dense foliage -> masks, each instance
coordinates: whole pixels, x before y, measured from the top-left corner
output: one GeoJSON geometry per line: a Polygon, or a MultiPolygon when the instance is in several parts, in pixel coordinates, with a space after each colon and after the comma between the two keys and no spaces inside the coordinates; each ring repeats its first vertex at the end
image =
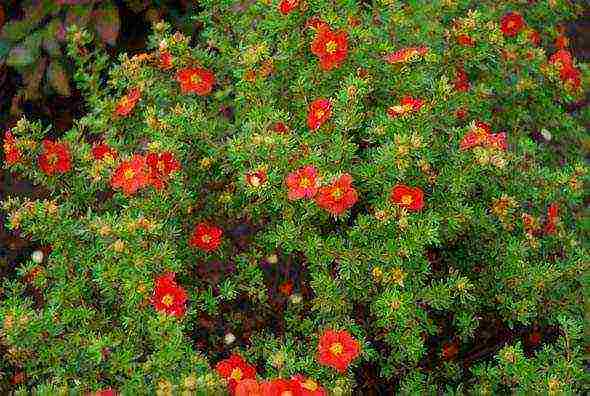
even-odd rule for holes
{"type": "Polygon", "coordinates": [[[584,162],[584,112],[572,117],[565,105],[583,96],[588,66],[575,61],[555,23],[575,16],[576,8],[565,0],[496,2],[459,0],[369,1],[204,1],[194,21],[203,27],[193,41],[161,22],[155,25],[149,53],[120,57],[113,66],[87,30],[71,29],[68,52],[76,63],[75,78],[87,101],[87,113],[62,138],[51,137],[51,127],[24,118],[5,135],[5,166],[48,188],[50,197],[44,200],[4,199],[10,227],[51,248],[44,262],[27,261],[1,288],[0,372],[14,372],[0,387],[50,392],[114,390],[131,394],[143,391],[254,394],[333,394],[362,393],[363,373],[377,367],[382,382],[398,393],[582,393],[589,377],[583,367],[584,298],[588,285],[587,229],[582,220],[588,169],[584,162]],[[486,353],[465,355],[482,340],[491,325],[533,332],[526,342],[513,337],[486,353]]]}

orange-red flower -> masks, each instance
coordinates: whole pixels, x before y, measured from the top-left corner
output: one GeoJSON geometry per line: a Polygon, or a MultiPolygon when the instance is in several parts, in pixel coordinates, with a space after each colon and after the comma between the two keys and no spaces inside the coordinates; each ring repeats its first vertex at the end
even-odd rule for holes
{"type": "Polygon", "coordinates": [[[330,100],[320,98],[312,102],[309,106],[308,117],[307,122],[309,129],[314,130],[320,128],[331,116],[332,112],[332,108],[330,100]]]}
{"type": "Polygon", "coordinates": [[[281,121],[276,121],[272,126],[272,130],[277,133],[280,134],[286,134],[289,132],[289,128],[288,127],[285,123],[281,121]]]}
{"type": "Polygon", "coordinates": [[[317,360],[320,364],[332,367],[341,372],[345,372],[348,366],[355,358],[359,356],[361,348],[357,340],[352,337],[348,332],[344,330],[340,331],[326,330],[319,339],[317,360]]]}
{"type": "Polygon", "coordinates": [[[329,185],[320,188],[315,199],[316,203],[322,208],[334,215],[340,215],[353,206],[358,201],[358,194],[356,190],[352,185],[353,180],[351,175],[347,174],[344,174],[329,185]]]}
{"type": "Polygon", "coordinates": [[[305,28],[310,27],[316,30],[330,29],[330,28],[327,22],[326,22],[320,18],[316,17],[311,17],[306,23],[305,28]]]}
{"type": "Polygon", "coordinates": [[[170,174],[181,169],[180,163],[176,159],[171,152],[164,152],[160,153],[151,153],[146,156],[146,162],[149,168],[149,183],[157,189],[163,189],[166,185],[170,174]]]}
{"type": "Polygon", "coordinates": [[[311,45],[311,50],[313,54],[319,57],[320,61],[320,67],[324,70],[328,71],[338,67],[346,59],[348,51],[348,37],[346,32],[342,31],[335,32],[329,29],[320,29],[311,45]]]}
{"type": "Polygon", "coordinates": [[[46,139],[42,142],[43,146],[43,151],[38,160],[40,168],[45,174],[50,175],[58,173],[67,173],[71,168],[71,155],[67,146],[65,143],[57,143],[46,139]]]}
{"type": "Polygon", "coordinates": [[[293,376],[292,379],[298,382],[300,386],[301,390],[301,396],[325,396],[328,394],[323,387],[311,378],[307,378],[300,374],[293,376]]]}
{"type": "Polygon", "coordinates": [[[156,278],[155,283],[154,290],[151,301],[154,308],[158,311],[178,317],[182,317],[186,310],[187,294],[185,290],[175,282],[175,273],[169,272],[156,278]]]}
{"type": "Polygon", "coordinates": [[[463,46],[467,46],[471,47],[475,45],[475,42],[469,35],[465,34],[461,34],[457,36],[457,43],[463,46]]]}
{"type": "Polygon", "coordinates": [[[138,191],[141,188],[147,185],[148,181],[148,176],[145,158],[143,156],[136,154],[130,160],[122,162],[113,173],[111,180],[111,186],[116,189],[122,189],[125,195],[131,195],[138,191]]]}
{"type": "Polygon", "coordinates": [[[208,225],[205,223],[199,223],[196,227],[193,233],[189,242],[190,246],[198,248],[206,252],[210,252],[216,250],[220,246],[221,242],[221,238],[223,233],[222,229],[216,226],[212,225],[208,225]]]}
{"type": "Polygon", "coordinates": [[[267,384],[265,383],[261,384],[255,379],[243,379],[238,381],[235,388],[234,396],[266,396],[264,392],[265,387],[267,384]]]}
{"type": "Polygon", "coordinates": [[[287,280],[279,285],[279,292],[287,296],[291,295],[293,290],[294,285],[292,280],[287,280]]]}
{"type": "Polygon", "coordinates": [[[391,192],[390,197],[390,201],[395,204],[405,208],[410,211],[421,211],[424,207],[424,193],[422,189],[418,187],[411,187],[401,184],[397,184],[399,185],[394,186],[391,192]]]}
{"type": "Polygon", "coordinates": [[[505,36],[509,37],[513,37],[517,35],[525,26],[525,22],[523,18],[519,13],[513,12],[509,12],[502,17],[501,22],[501,30],[505,36]]]}
{"type": "Polygon", "coordinates": [[[240,356],[236,354],[232,354],[230,357],[217,363],[216,370],[219,375],[227,380],[230,391],[231,394],[235,394],[237,384],[241,381],[247,379],[255,379],[256,375],[256,371],[255,367],[249,364],[240,356]]]}
{"type": "Polygon", "coordinates": [[[564,49],[560,49],[551,56],[549,60],[549,63],[556,66],[558,69],[562,69],[564,67],[573,65],[573,59],[572,55],[569,51],[564,49]]]}
{"type": "Polygon", "coordinates": [[[94,159],[99,161],[105,159],[106,157],[110,157],[112,159],[116,159],[118,155],[118,153],[112,148],[106,144],[104,143],[97,143],[99,144],[94,144],[92,148],[92,154],[94,159]]]}
{"type": "Polygon", "coordinates": [[[3,146],[5,158],[5,160],[8,165],[12,165],[16,163],[21,159],[22,155],[21,151],[16,147],[16,139],[11,132],[10,130],[5,131],[3,146]]]}
{"type": "Polygon", "coordinates": [[[465,92],[469,91],[470,87],[470,82],[467,74],[463,68],[464,67],[459,67],[456,71],[456,75],[455,79],[454,84],[455,89],[460,92],[465,92]]]}
{"type": "Polygon", "coordinates": [[[166,51],[164,51],[160,53],[159,58],[159,67],[163,70],[170,70],[173,66],[173,58],[170,52],[166,51]]]}
{"type": "Polygon", "coordinates": [[[115,114],[119,116],[124,117],[130,114],[133,110],[141,98],[141,90],[138,88],[133,88],[124,96],[119,100],[115,109],[115,114]]]}
{"type": "Polygon", "coordinates": [[[534,30],[530,30],[528,34],[528,38],[531,43],[536,46],[538,46],[541,42],[541,37],[538,31],[534,30]]]}
{"type": "Polygon", "coordinates": [[[555,46],[558,50],[567,48],[569,45],[569,40],[564,34],[557,36],[554,43],[555,46]]]}
{"type": "Polygon", "coordinates": [[[275,378],[263,386],[263,396],[301,396],[301,388],[300,384],[297,380],[291,379],[275,378]]]}
{"type": "Polygon", "coordinates": [[[425,46],[420,46],[418,47],[409,47],[398,50],[391,54],[386,56],[386,61],[391,64],[403,63],[415,60],[423,56],[428,52],[429,48],[425,46]]]}
{"type": "Polygon", "coordinates": [[[297,8],[299,4],[299,0],[282,0],[279,5],[279,11],[284,15],[288,14],[297,8]]]}
{"type": "Polygon", "coordinates": [[[266,171],[264,169],[260,169],[252,172],[249,172],[245,175],[246,183],[252,187],[256,188],[261,186],[266,183],[267,179],[268,179],[266,171]]]}
{"type": "Polygon", "coordinates": [[[202,96],[209,94],[212,90],[213,86],[215,83],[215,77],[213,73],[201,67],[187,67],[177,72],[176,78],[180,85],[181,92],[184,94],[193,93],[202,96]]]}
{"type": "Polygon", "coordinates": [[[309,165],[294,171],[296,172],[289,173],[286,179],[286,184],[289,189],[288,196],[289,200],[294,200],[303,198],[307,198],[309,199],[314,197],[318,190],[318,177],[316,168],[309,165]]]}
{"type": "Polygon", "coordinates": [[[462,139],[460,143],[460,149],[464,151],[477,146],[492,147],[502,150],[507,150],[508,147],[507,142],[507,137],[505,132],[497,133],[491,133],[491,129],[489,125],[485,123],[477,121],[478,122],[473,123],[469,131],[462,139]]]}
{"type": "Polygon", "coordinates": [[[547,220],[544,229],[545,233],[549,235],[556,233],[557,227],[557,223],[559,219],[559,207],[557,203],[551,203],[548,208],[547,220]]]}
{"type": "Polygon", "coordinates": [[[411,113],[417,112],[421,109],[424,104],[423,100],[406,95],[402,99],[399,105],[390,106],[387,110],[388,115],[393,118],[411,113]]]}

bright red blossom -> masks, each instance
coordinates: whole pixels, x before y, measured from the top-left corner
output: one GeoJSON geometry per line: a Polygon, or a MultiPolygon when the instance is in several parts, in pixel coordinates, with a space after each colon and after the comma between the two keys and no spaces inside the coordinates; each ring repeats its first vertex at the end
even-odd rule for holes
{"type": "Polygon", "coordinates": [[[297,8],[299,4],[299,0],[282,0],[279,5],[279,11],[284,15],[288,14],[297,8]]]}
{"type": "Polygon", "coordinates": [[[48,175],[53,175],[57,173],[67,173],[71,168],[71,155],[67,146],[65,143],[58,143],[45,139],[42,143],[43,147],[43,151],[38,159],[41,170],[48,175]]]}
{"type": "Polygon", "coordinates": [[[296,380],[292,379],[277,378],[272,380],[265,386],[263,386],[263,396],[302,396],[300,383],[296,380]]]}
{"type": "Polygon", "coordinates": [[[289,173],[285,181],[288,188],[289,188],[288,197],[290,200],[294,200],[303,198],[307,198],[309,199],[314,197],[318,190],[318,177],[316,168],[309,165],[294,171],[296,172],[289,173]]]}
{"type": "Polygon", "coordinates": [[[16,147],[16,139],[11,132],[10,130],[5,131],[3,146],[4,151],[5,159],[8,165],[12,165],[16,163],[21,159],[22,155],[21,151],[16,147]]]}
{"type": "Polygon", "coordinates": [[[157,189],[163,189],[166,185],[170,174],[181,169],[180,163],[175,158],[171,152],[164,152],[160,153],[151,153],[146,156],[146,162],[149,168],[149,183],[157,189]]]}
{"type": "Polygon", "coordinates": [[[116,151],[117,150],[115,150],[104,143],[97,143],[99,144],[94,144],[92,148],[92,154],[94,159],[99,161],[105,159],[106,157],[110,157],[112,159],[116,159],[118,155],[116,151]]]}
{"type": "Polygon", "coordinates": [[[231,394],[235,394],[236,388],[239,382],[246,379],[255,379],[256,375],[256,371],[255,367],[249,364],[240,356],[236,354],[232,354],[230,357],[217,363],[216,370],[221,377],[225,378],[228,382],[229,389],[231,394]]]}
{"type": "Polygon", "coordinates": [[[265,396],[264,391],[264,387],[267,384],[260,384],[257,380],[253,379],[241,379],[237,384],[234,391],[234,396],[265,396]]]}
{"type": "Polygon", "coordinates": [[[469,91],[470,87],[470,82],[467,74],[463,68],[464,67],[459,67],[456,71],[456,75],[455,79],[454,84],[455,89],[460,92],[465,92],[469,91]]]}
{"type": "Polygon", "coordinates": [[[525,26],[525,22],[523,18],[519,13],[514,12],[510,12],[502,17],[501,22],[501,30],[505,36],[509,37],[513,37],[517,35],[525,26]]]}
{"type": "Polygon", "coordinates": [[[535,30],[530,30],[528,34],[528,38],[531,43],[536,46],[538,46],[541,42],[541,37],[539,33],[535,30]]]}
{"type": "Polygon", "coordinates": [[[172,68],[173,66],[172,62],[173,58],[169,51],[164,51],[160,53],[159,60],[159,67],[163,70],[168,70],[172,68]]]}
{"type": "Polygon", "coordinates": [[[204,223],[199,223],[196,227],[189,242],[191,246],[198,248],[206,252],[210,252],[216,250],[221,243],[221,238],[223,233],[222,229],[216,226],[212,225],[208,225],[204,223]]]}
{"type": "Polygon", "coordinates": [[[390,201],[395,204],[405,208],[410,211],[421,211],[424,207],[424,194],[423,190],[418,187],[411,187],[401,184],[397,184],[399,185],[394,186],[391,192],[390,197],[390,201]]]}
{"type": "Polygon", "coordinates": [[[178,71],[176,78],[180,85],[181,92],[184,94],[195,93],[201,97],[210,93],[215,83],[215,77],[213,73],[201,67],[189,67],[178,71]]]}
{"type": "Polygon", "coordinates": [[[148,176],[145,157],[135,154],[130,160],[122,162],[113,173],[111,180],[111,186],[116,189],[122,189],[126,195],[132,195],[140,189],[148,184],[148,176]]]}
{"type": "Polygon", "coordinates": [[[329,29],[320,29],[311,45],[311,50],[313,54],[319,57],[320,61],[320,67],[324,70],[328,71],[338,67],[346,58],[348,51],[348,37],[346,32],[342,31],[335,32],[329,29]]]}
{"type": "Polygon", "coordinates": [[[557,230],[557,223],[559,219],[559,207],[557,203],[551,203],[548,208],[547,220],[544,229],[545,233],[549,235],[555,234],[557,230]]]}
{"type": "Polygon", "coordinates": [[[393,118],[411,113],[417,112],[421,109],[424,104],[423,100],[406,95],[402,99],[399,105],[390,106],[387,110],[388,115],[393,118]]]}
{"type": "Polygon", "coordinates": [[[463,46],[467,46],[471,47],[475,45],[475,42],[469,35],[465,34],[461,34],[457,36],[457,43],[463,46]]]}
{"type": "Polygon", "coordinates": [[[289,128],[288,127],[285,123],[281,121],[276,121],[272,126],[272,130],[277,133],[280,134],[286,134],[289,132],[289,128]]]}
{"type": "Polygon", "coordinates": [[[491,127],[485,123],[477,121],[478,122],[473,123],[470,129],[460,142],[460,149],[464,151],[477,146],[492,147],[505,151],[508,147],[506,134],[505,132],[497,133],[491,133],[491,127]]]}
{"type": "Polygon", "coordinates": [[[564,49],[568,47],[569,45],[569,39],[563,34],[556,37],[554,44],[557,49],[564,49]]]}
{"type": "Polygon", "coordinates": [[[141,92],[139,88],[133,88],[124,96],[119,100],[115,109],[115,114],[119,116],[124,117],[130,114],[133,110],[141,98],[141,92]]]}
{"type": "Polygon", "coordinates": [[[329,185],[320,188],[315,199],[316,203],[322,208],[334,215],[340,215],[353,206],[358,201],[358,194],[356,190],[352,185],[353,179],[349,174],[344,174],[329,185]]]}
{"type": "Polygon", "coordinates": [[[415,60],[423,56],[428,52],[429,48],[425,46],[421,46],[417,47],[409,47],[401,49],[389,55],[385,58],[388,63],[393,64],[399,63],[403,63],[415,60]]]}
{"type": "Polygon", "coordinates": [[[309,129],[314,130],[319,128],[330,118],[332,113],[332,109],[331,102],[327,99],[317,99],[309,105],[308,117],[307,122],[309,129]]]}
{"type": "Polygon", "coordinates": [[[320,364],[332,367],[342,373],[345,372],[348,366],[360,353],[360,346],[357,340],[356,340],[345,330],[340,331],[326,330],[319,339],[318,350],[318,361],[320,364]]]}
{"type": "Polygon", "coordinates": [[[169,272],[156,278],[155,282],[154,291],[152,297],[152,305],[157,311],[165,313],[172,316],[181,317],[185,314],[186,309],[187,295],[186,291],[176,283],[174,273],[169,272]]]}

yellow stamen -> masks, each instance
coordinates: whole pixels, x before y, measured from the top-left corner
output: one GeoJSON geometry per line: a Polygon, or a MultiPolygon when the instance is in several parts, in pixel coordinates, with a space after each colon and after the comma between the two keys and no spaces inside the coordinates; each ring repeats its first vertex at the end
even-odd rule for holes
{"type": "Polygon", "coordinates": [[[404,195],[403,195],[401,199],[402,204],[407,205],[408,205],[412,204],[413,200],[414,200],[412,196],[408,194],[404,195]]]}
{"type": "Polygon", "coordinates": [[[307,379],[306,381],[301,384],[301,387],[310,391],[316,391],[318,388],[318,384],[314,381],[311,379],[307,379]]]}
{"type": "Polygon", "coordinates": [[[329,349],[332,354],[335,355],[340,355],[343,351],[343,347],[341,343],[337,342],[331,345],[329,349]]]}
{"type": "Polygon", "coordinates": [[[302,177],[300,181],[300,187],[305,188],[309,187],[311,185],[311,181],[306,177],[302,177]]]}
{"type": "Polygon", "coordinates": [[[330,54],[333,54],[337,49],[337,45],[335,41],[332,40],[327,43],[326,44],[326,52],[330,54]]]}
{"type": "Polygon", "coordinates": [[[134,170],[132,169],[127,169],[124,173],[124,178],[128,180],[130,180],[134,178],[135,174],[134,170]]]}
{"type": "Polygon", "coordinates": [[[238,367],[237,367],[233,369],[230,375],[230,378],[235,380],[236,381],[240,381],[242,378],[243,373],[241,369],[238,367]]]}
{"type": "Polygon", "coordinates": [[[332,198],[336,199],[334,200],[339,200],[343,195],[343,193],[341,189],[339,188],[337,188],[333,190],[331,194],[332,198]]]}
{"type": "Polygon", "coordinates": [[[193,74],[190,78],[191,83],[196,84],[198,84],[202,82],[202,78],[197,74],[193,74]]]}
{"type": "Polygon", "coordinates": [[[163,304],[168,307],[170,307],[173,303],[173,298],[170,294],[166,294],[162,299],[162,304],[163,304]]]}

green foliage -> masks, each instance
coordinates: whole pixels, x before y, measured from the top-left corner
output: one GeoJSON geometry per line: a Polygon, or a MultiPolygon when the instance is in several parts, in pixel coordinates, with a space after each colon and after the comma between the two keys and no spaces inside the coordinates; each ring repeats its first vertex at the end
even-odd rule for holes
{"type": "MultiPolygon", "coordinates": [[[[554,24],[577,13],[567,2],[376,1],[368,2],[309,0],[287,16],[278,12],[276,2],[203,1],[195,21],[203,25],[194,46],[164,23],[155,24],[149,54],[130,58],[124,53],[112,66],[87,30],[71,29],[68,53],[76,62],[75,80],[87,99],[89,110],[62,139],[72,154],[72,171],[49,176],[37,166],[41,140],[51,129],[23,118],[13,130],[23,160],[9,167],[50,190],[50,199],[33,201],[7,197],[8,226],[53,249],[35,277],[30,278],[33,262],[24,263],[16,279],[5,279],[0,296],[1,345],[9,352],[0,361],[0,370],[16,366],[27,376],[20,388],[50,393],[55,389],[95,390],[110,387],[131,393],[176,390],[218,392],[226,384],[209,368],[233,350],[258,366],[260,378],[290,377],[301,372],[335,394],[347,394],[364,386],[355,375],[371,365],[402,394],[584,393],[588,375],[583,371],[582,326],[589,260],[582,220],[588,169],[583,160],[584,122],[568,113],[564,104],[582,94],[561,82],[544,49],[534,46],[526,36],[534,27],[546,44],[556,38],[554,24]],[[441,357],[440,347],[431,344],[447,325],[460,345],[476,345],[488,326],[498,321],[515,330],[528,326],[557,327],[558,335],[536,352],[526,351],[517,338],[501,342],[471,368],[441,357]],[[359,200],[340,216],[333,216],[312,200],[288,200],[287,175],[308,164],[316,167],[324,186],[343,173],[351,174],[359,200]],[[132,154],[171,151],[182,166],[163,189],[145,188],[129,196],[112,187],[112,175],[132,154]],[[324,72],[309,47],[318,32],[306,24],[313,15],[348,33],[348,55],[339,67],[324,72]],[[317,362],[317,340],[326,329],[345,329],[360,343],[362,352],[344,374],[317,362]],[[150,303],[156,277],[171,270],[188,295],[187,313],[180,319],[155,311],[150,303]],[[181,94],[174,72],[196,65],[215,72],[216,85],[210,95],[181,94]],[[494,132],[506,131],[509,149],[479,147],[464,151],[459,143],[473,128],[472,121],[487,122],[494,132]],[[196,223],[213,223],[224,230],[221,246],[210,253],[196,249],[188,243],[196,223]],[[389,195],[396,184],[420,187],[425,193],[424,209],[411,212],[392,202],[389,195]],[[308,104],[319,98],[330,98],[333,116],[314,132],[307,127],[308,104]],[[516,37],[504,37],[499,21],[507,11],[521,11],[528,26],[516,37]],[[423,99],[424,106],[414,114],[391,118],[386,110],[407,95],[423,99]],[[429,52],[400,65],[388,64],[384,57],[401,48],[426,45],[429,52]],[[141,99],[128,116],[115,116],[120,99],[133,88],[141,89],[141,99]],[[90,150],[98,139],[118,151],[118,159],[95,160],[90,150]],[[472,87],[465,93],[454,89],[455,72],[461,66],[467,72],[472,87]],[[456,45],[457,21],[476,43],[472,48],[456,45]],[[288,299],[276,290],[284,278],[295,279],[296,290],[288,299]],[[554,232],[546,231],[550,204],[560,206],[554,232]],[[541,128],[551,132],[551,143],[537,143],[529,137],[541,128]],[[163,51],[172,54],[172,69],[159,67],[163,51]],[[260,184],[249,182],[249,175],[262,170],[267,177],[260,184]],[[223,345],[227,332],[237,335],[239,342],[223,345]],[[283,121],[290,131],[278,134],[273,125],[283,121]],[[455,116],[459,108],[468,111],[465,119],[455,116]]],[[[582,87],[587,83],[587,65],[576,64],[582,71],[582,87]]]]}

